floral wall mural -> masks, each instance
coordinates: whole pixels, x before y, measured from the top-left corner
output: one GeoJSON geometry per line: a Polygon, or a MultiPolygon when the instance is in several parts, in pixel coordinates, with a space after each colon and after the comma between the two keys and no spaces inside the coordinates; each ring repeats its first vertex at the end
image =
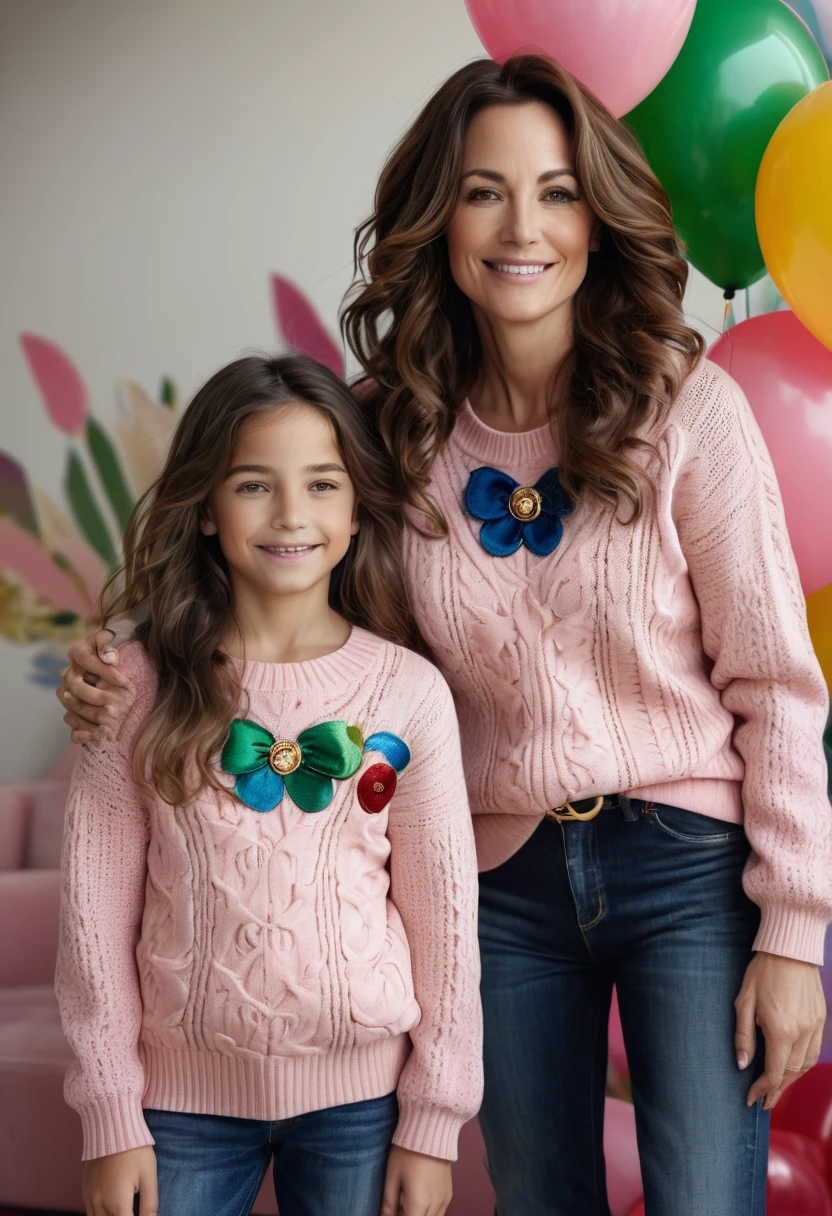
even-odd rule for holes
{"type": "MultiPolygon", "coordinates": [[[[47,493],[10,453],[0,450],[0,636],[19,644],[41,643],[33,653],[30,680],[51,691],[57,684],[68,644],[84,636],[96,622],[96,600],[104,577],[119,561],[121,535],[135,503],[156,477],[182,406],[173,380],[163,373],[156,397],[131,379],[119,382],[116,391],[116,420],[110,432],[95,415],[81,371],[55,340],[26,332],[19,337],[20,348],[52,425],[68,439],[62,486],[47,493]]],[[[271,275],[271,295],[279,343],[313,356],[342,376],[345,368],[341,350],[302,291],[286,278],[271,275]]]]}

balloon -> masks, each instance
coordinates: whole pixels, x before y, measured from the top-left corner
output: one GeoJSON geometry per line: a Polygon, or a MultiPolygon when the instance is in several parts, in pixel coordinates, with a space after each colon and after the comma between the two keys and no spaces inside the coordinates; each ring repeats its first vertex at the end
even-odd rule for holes
{"type": "Polygon", "coordinates": [[[832,82],[825,83],[801,100],[780,123],[764,154],[757,181],[755,207],[758,236],[767,267],[778,288],[800,320],[819,340],[832,349],[832,82]]]}
{"type": "Polygon", "coordinates": [[[816,1066],[787,1089],[772,1112],[772,1129],[797,1132],[819,1143],[825,1160],[827,1185],[832,1189],[832,1063],[823,1063],[816,1066]]]}
{"type": "MultiPolygon", "coordinates": [[[[826,936],[825,949],[825,963],[820,969],[820,974],[825,1000],[828,1007],[832,1006],[832,928],[828,927],[826,936]]],[[[821,1047],[820,1060],[825,1063],[832,1063],[832,1021],[828,1018],[824,1027],[821,1047]]],[[[829,744],[831,742],[830,737],[831,732],[828,724],[825,738],[829,744]]],[[[830,1189],[832,1189],[832,1170],[830,1170],[830,1189]]],[[[832,1153],[832,1149],[828,1148],[828,1152],[832,1153]]]]}
{"type": "Polygon", "coordinates": [[[628,1216],[645,1216],[645,1206],[643,1198],[629,1211],[628,1216]]]}
{"type": "Polygon", "coordinates": [[[817,0],[813,5],[812,0],[784,0],[788,5],[806,23],[824,55],[828,66],[832,67],[832,0],[817,0]]]}
{"type": "Polygon", "coordinates": [[[767,1216],[828,1216],[832,1216],[832,1200],[823,1177],[813,1165],[811,1154],[798,1144],[804,1138],[772,1130],[771,1135],[768,1168],[767,1191],[767,1216]]]}
{"type": "Polygon", "coordinates": [[[625,1077],[629,1077],[629,1069],[624,1042],[616,989],[614,989],[611,1004],[608,1031],[608,1047],[609,1055],[618,1073],[625,1077]]]}
{"type": "Polygon", "coordinates": [[[612,1216],[627,1216],[633,1204],[643,1192],[636,1136],[634,1108],[630,1103],[607,1097],[605,1105],[604,1146],[606,1165],[608,1199],[612,1216]]]}
{"type": "Polygon", "coordinates": [[[710,350],[708,357],[729,372],[744,390],[768,446],[782,494],[789,533],[806,596],[832,582],[832,540],[829,529],[832,518],[832,353],[815,339],[791,312],[775,312],[748,319],[726,331],[710,350]]]}
{"type": "Polygon", "coordinates": [[[814,648],[829,688],[832,694],[832,583],[830,585],[808,596],[806,602],[808,625],[814,648]]]}
{"type": "Polygon", "coordinates": [[[781,120],[798,101],[828,77],[824,58],[806,26],[781,0],[698,0],[689,35],[673,66],[656,89],[625,118],[640,139],[648,161],[670,197],[677,231],[687,246],[690,261],[713,282],[728,290],[747,287],[766,273],[754,221],[754,193],[758,169],[768,143],[781,120]]]}
{"type": "Polygon", "coordinates": [[[567,68],[606,104],[616,116],[621,116],[646,97],[668,71],[683,44],[694,14],[695,0],[466,0],[466,7],[479,37],[489,54],[500,63],[522,50],[541,50],[567,68]]]}

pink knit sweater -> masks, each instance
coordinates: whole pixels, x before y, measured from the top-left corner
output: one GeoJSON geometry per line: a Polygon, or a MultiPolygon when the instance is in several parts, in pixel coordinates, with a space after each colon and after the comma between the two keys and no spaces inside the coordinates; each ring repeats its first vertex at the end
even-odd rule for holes
{"type": "Polygon", "coordinates": [[[532,833],[546,809],[591,795],[626,792],[744,825],[753,850],[745,872],[745,890],[763,911],[756,949],[820,963],[825,926],[832,915],[832,825],[821,741],[829,700],[807,632],[805,609],[770,457],[742,392],[724,372],[703,360],[687,381],[655,437],[656,455],[639,454],[655,488],[655,500],[636,524],[620,523],[610,506],[589,502],[565,519],[563,540],[549,557],[536,557],[525,545],[510,557],[491,557],[479,542],[480,521],[466,515],[462,498],[472,469],[490,465],[529,486],[558,461],[549,427],[518,434],[498,432],[481,423],[467,404],[435,466],[429,492],[445,515],[451,532],[446,539],[426,539],[411,530],[406,541],[409,575],[419,623],[455,696],[480,865],[485,870],[504,862],[532,833]]]}
{"type": "MultiPolygon", "coordinates": [[[[142,1107],[272,1120],[399,1091],[400,1116],[394,1143],[422,1153],[454,1159],[459,1127],[477,1111],[481,1096],[481,1033],[476,936],[476,860],[452,698],[436,668],[409,652],[356,628],[341,650],[318,660],[294,664],[247,663],[241,670],[249,705],[244,716],[291,740],[311,726],[338,719],[371,733],[389,731],[403,739],[413,755],[388,806],[376,814],[363,810],[356,793],[360,776],[384,756],[369,752],[356,776],[337,782],[330,807],[317,813],[301,812],[286,793],[274,811],[258,814],[230,793],[206,792],[185,809],[140,793],[130,773],[130,743],[155,694],[155,672],[138,642],[121,650],[120,667],[136,684],[139,696],[118,735],[84,747],[70,791],[64,845],[61,931],[56,985],[64,1029],[78,1059],[66,1080],[66,1099],[82,1115],[85,1160],[152,1143],[142,1107]]],[[[217,770],[229,788],[235,779],[217,770]]]]}

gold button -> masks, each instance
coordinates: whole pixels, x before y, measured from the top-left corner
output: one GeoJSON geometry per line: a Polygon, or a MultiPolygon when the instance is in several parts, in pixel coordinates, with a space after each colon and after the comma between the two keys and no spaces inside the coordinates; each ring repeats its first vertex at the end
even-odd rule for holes
{"type": "Polygon", "coordinates": [[[373,785],[373,789],[376,794],[380,794],[384,792],[386,787],[382,782],[376,781],[373,785]]]}
{"type": "Polygon", "coordinates": [[[289,740],[277,740],[270,749],[269,763],[274,772],[282,777],[293,772],[299,767],[302,757],[301,749],[296,742],[289,740]]]}
{"type": "Polygon", "coordinates": [[[521,522],[527,522],[535,519],[541,514],[542,501],[540,493],[536,489],[529,487],[518,487],[511,495],[509,502],[510,513],[521,522]]]}

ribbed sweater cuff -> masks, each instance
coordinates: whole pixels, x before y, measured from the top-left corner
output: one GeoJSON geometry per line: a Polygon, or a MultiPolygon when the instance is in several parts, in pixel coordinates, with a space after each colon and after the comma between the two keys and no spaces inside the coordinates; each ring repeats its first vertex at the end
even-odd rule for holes
{"type": "Polygon", "coordinates": [[[821,965],[824,958],[824,943],[826,932],[826,920],[810,912],[783,905],[762,905],[761,925],[752,949],[821,965]]]}
{"type": "Polygon", "coordinates": [[[457,1160],[457,1144],[460,1130],[466,1120],[454,1112],[434,1107],[424,1107],[404,1102],[400,1100],[400,1111],[398,1124],[393,1139],[393,1143],[408,1150],[443,1159],[453,1161],[457,1160]]]}
{"type": "Polygon", "coordinates": [[[151,1146],[155,1143],[144,1118],[140,1097],[133,1095],[120,1095],[102,1098],[98,1103],[79,1109],[82,1125],[84,1143],[82,1157],[84,1161],[144,1146],[151,1146]]]}

